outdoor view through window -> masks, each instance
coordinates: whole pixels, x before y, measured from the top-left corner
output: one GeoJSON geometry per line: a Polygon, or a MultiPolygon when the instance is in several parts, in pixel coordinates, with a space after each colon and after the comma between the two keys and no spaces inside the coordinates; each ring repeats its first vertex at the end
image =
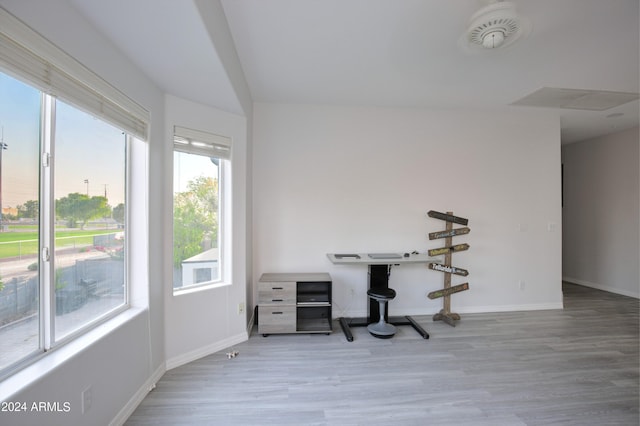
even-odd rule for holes
{"type": "Polygon", "coordinates": [[[176,147],[174,154],[174,260],[174,291],[198,285],[220,281],[219,208],[220,158],[185,152],[188,147],[176,147]]]}
{"type": "Polygon", "coordinates": [[[127,301],[125,263],[125,205],[127,136],[119,129],[77,109],[5,74],[0,73],[0,200],[0,370],[52,346],[72,333],[108,315],[127,301]],[[51,273],[45,275],[40,245],[48,247],[53,264],[51,273]],[[41,122],[54,122],[53,135],[41,130],[41,122]],[[52,218],[51,232],[46,235],[45,218],[52,218]],[[52,153],[48,167],[45,152],[52,153]],[[53,170],[52,179],[43,179],[53,170]]]}

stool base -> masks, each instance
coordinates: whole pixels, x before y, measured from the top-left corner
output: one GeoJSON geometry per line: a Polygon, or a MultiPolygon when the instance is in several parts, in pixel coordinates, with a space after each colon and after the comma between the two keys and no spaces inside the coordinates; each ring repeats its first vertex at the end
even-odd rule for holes
{"type": "Polygon", "coordinates": [[[396,327],[388,323],[384,322],[380,322],[376,323],[372,323],[367,326],[369,333],[374,337],[383,339],[390,338],[394,336],[396,332],[396,327]]]}

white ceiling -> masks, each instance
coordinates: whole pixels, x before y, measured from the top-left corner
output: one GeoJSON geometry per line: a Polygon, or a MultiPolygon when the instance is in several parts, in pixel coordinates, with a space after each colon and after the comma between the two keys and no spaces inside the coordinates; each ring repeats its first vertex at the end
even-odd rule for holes
{"type": "MultiPolygon", "coordinates": [[[[458,42],[474,12],[487,4],[487,0],[221,0],[253,101],[394,107],[502,110],[506,108],[533,108],[509,105],[543,87],[638,93],[639,89],[639,22],[639,0],[513,0],[519,12],[532,22],[531,34],[505,49],[471,54],[458,47],[458,42]]],[[[243,112],[214,47],[194,0],[70,0],[89,20],[162,88],[169,93],[236,113],[243,112]]],[[[603,111],[589,111],[547,108],[561,117],[562,143],[570,143],[637,126],[639,119],[639,101],[635,101],[603,111]]]]}

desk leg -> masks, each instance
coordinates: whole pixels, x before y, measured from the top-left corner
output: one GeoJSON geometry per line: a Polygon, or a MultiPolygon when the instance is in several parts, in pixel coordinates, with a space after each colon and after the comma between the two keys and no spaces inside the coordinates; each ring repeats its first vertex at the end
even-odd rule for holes
{"type": "Polygon", "coordinates": [[[389,318],[389,323],[398,326],[410,325],[425,339],[429,339],[429,335],[426,330],[425,330],[410,316],[393,316],[389,318]]]}
{"type": "Polygon", "coordinates": [[[429,334],[410,316],[406,316],[406,318],[410,323],[410,324],[423,338],[424,339],[429,339],[429,334]]]}
{"type": "MultiPolygon", "coordinates": [[[[389,271],[390,265],[371,264],[369,266],[368,281],[368,289],[384,289],[388,288],[389,271]]],[[[380,312],[379,307],[379,302],[369,297],[368,314],[368,322],[370,323],[379,321],[380,312]]],[[[388,308],[385,311],[385,321],[388,321],[388,308]]]]}
{"type": "Polygon", "coordinates": [[[340,325],[346,338],[348,342],[353,342],[354,339],[349,326],[345,318],[340,316],[339,321],[340,325]]]}

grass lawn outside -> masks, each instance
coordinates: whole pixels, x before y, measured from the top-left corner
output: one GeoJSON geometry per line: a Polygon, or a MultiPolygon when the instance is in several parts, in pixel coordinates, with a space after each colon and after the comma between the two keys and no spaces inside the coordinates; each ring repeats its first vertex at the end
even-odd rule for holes
{"type": "MultiPolygon", "coordinates": [[[[17,232],[4,232],[0,233],[0,259],[7,258],[20,257],[30,255],[36,255],[38,252],[38,234],[37,230],[22,230],[17,232]]],[[[122,232],[121,230],[98,230],[94,229],[86,230],[72,230],[67,229],[56,231],[55,241],[56,249],[72,247],[84,247],[93,245],[93,237],[97,235],[114,234],[122,232]]]]}

